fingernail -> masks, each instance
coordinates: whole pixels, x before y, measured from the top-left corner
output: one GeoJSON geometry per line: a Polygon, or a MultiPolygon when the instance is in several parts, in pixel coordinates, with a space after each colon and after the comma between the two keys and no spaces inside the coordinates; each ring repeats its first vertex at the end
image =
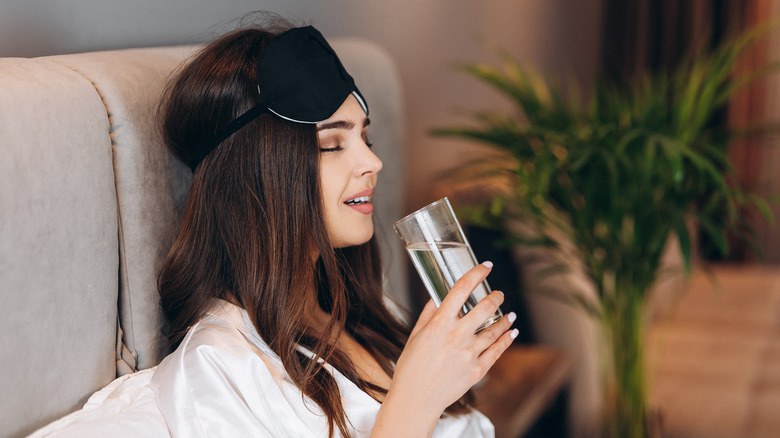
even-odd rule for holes
{"type": "Polygon", "coordinates": [[[489,268],[491,268],[493,267],[493,263],[490,261],[484,261],[486,262],[481,263],[485,266],[489,268]]]}
{"type": "Polygon", "coordinates": [[[516,312],[511,312],[507,315],[507,319],[511,322],[510,323],[516,322],[515,321],[517,317],[518,316],[514,313],[516,312]]]}
{"type": "Polygon", "coordinates": [[[510,334],[511,339],[516,339],[519,334],[519,330],[514,328],[510,334]]]}

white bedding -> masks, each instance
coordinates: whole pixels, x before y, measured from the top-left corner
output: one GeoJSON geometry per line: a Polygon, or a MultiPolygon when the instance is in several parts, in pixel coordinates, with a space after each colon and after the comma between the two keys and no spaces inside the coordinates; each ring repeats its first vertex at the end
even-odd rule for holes
{"type": "Polygon", "coordinates": [[[157,406],[155,397],[149,383],[156,368],[152,368],[118,378],[102,389],[91,396],[82,409],[48,425],[32,434],[29,438],[55,437],[60,438],[109,437],[113,438],[126,437],[159,437],[170,436],[162,414],[157,406]]]}

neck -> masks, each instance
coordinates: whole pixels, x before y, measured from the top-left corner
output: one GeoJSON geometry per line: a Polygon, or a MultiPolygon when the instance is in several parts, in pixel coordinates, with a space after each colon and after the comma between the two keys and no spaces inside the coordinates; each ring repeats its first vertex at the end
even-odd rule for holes
{"type": "MultiPolygon", "coordinates": [[[[316,335],[321,336],[326,332],[332,318],[332,315],[324,310],[319,304],[317,296],[318,292],[317,285],[313,283],[309,289],[307,297],[304,315],[307,318],[308,328],[312,329],[316,335]]],[[[316,269],[316,264],[317,258],[315,258],[313,264],[313,269],[316,269]]]]}

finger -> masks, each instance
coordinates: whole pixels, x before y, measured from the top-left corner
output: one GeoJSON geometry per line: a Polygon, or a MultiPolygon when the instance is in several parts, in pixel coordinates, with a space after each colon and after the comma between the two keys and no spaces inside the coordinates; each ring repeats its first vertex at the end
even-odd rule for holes
{"type": "Polygon", "coordinates": [[[480,354],[478,361],[487,369],[491,367],[513,342],[517,337],[519,333],[518,329],[515,328],[510,331],[505,332],[492,344],[480,354]]]}
{"type": "Polygon", "coordinates": [[[434,313],[436,312],[437,308],[433,300],[432,299],[427,302],[419,316],[414,326],[410,335],[410,338],[414,337],[430,320],[434,313]]]}
{"type": "Polygon", "coordinates": [[[480,300],[463,318],[465,324],[472,326],[474,330],[481,326],[483,322],[495,313],[503,302],[505,297],[502,291],[493,291],[487,296],[480,300]]]}
{"type": "Polygon", "coordinates": [[[493,266],[491,262],[484,262],[469,270],[459,279],[455,283],[439,306],[441,312],[453,316],[455,318],[467,299],[475,288],[485,279],[490,272],[493,266]]]}
{"type": "Polygon", "coordinates": [[[493,324],[478,333],[475,348],[481,352],[483,351],[493,344],[500,336],[508,331],[516,319],[516,313],[511,312],[505,315],[493,324]]]}

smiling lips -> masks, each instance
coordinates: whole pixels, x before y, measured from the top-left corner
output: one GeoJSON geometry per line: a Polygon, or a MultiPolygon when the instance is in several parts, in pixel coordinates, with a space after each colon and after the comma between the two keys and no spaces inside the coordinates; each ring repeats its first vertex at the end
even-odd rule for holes
{"type": "Polygon", "coordinates": [[[371,203],[371,199],[374,192],[374,189],[369,189],[356,194],[348,200],[343,203],[353,209],[361,213],[365,214],[369,214],[373,212],[373,204],[371,203]]]}

